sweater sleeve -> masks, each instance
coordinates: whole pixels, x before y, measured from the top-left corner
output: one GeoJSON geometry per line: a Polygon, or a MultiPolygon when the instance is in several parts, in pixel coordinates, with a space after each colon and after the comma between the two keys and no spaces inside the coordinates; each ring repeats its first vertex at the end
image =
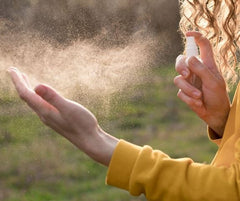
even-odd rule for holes
{"type": "MultiPolygon", "coordinates": [[[[240,188],[240,168],[239,164],[233,164],[230,168],[216,167],[210,165],[194,163],[191,159],[186,158],[180,159],[172,159],[167,155],[160,151],[155,151],[149,146],[140,147],[132,144],[125,141],[121,140],[117,146],[112,157],[109,167],[106,180],[107,184],[129,191],[132,195],[137,196],[143,193],[149,201],[225,201],[227,200],[236,201],[240,200],[239,192],[240,188]]],[[[240,148],[240,143],[237,144],[240,148]]]]}

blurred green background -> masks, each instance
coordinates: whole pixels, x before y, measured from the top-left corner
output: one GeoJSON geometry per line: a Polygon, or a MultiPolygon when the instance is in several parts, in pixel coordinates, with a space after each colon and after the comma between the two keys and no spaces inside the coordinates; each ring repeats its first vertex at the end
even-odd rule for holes
{"type": "MultiPolygon", "coordinates": [[[[111,95],[106,106],[99,104],[98,100],[88,102],[83,100],[84,105],[88,107],[97,117],[103,129],[113,135],[139,145],[147,144],[156,149],[160,149],[174,158],[183,157],[190,157],[197,162],[210,163],[216,151],[217,147],[208,140],[205,124],[184,104],[176,96],[178,90],[173,84],[173,79],[176,74],[174,67],[175,58],[182,50],[181,38],[177,31],[179,17],[178,10],[178,1],[174,0],[150,1],[119,1],[49,0],[0,0],[0,22],[5,21],[4,28],[0,27],[0,35],[23,33],[27,31],[33,32],[56,46],[66,47],[75,40],[81,40],[97,36],[99,30],[104,27],[108,30],[107,34],[98,41],[101,47],[121,45],[131,40],[131,35],[143,27],[155,34],[165,33],[164,39],[168,41],[165,46],[156,50],[156,59],[154,63],[144,74],[144,81],[135,85],[128,86],[122,90],[111,95]],[[125,41],[118,35],[124,35],[125,41]]],[[[145,201],[144,196],[132,197],[127,192],[105,185],[106,168],[94,162],[67,141],[43,125],[35,114],[15,94],[7,90],[14,87],[9,84],[8,88],[1,88],[0,103],[0,201],[7,201],[145,201]]],[[[0,46],[1,54],[7,55],[8,47],[0,46]]],[[[1,75],[6,76],[2,68],[1,75]]]]}

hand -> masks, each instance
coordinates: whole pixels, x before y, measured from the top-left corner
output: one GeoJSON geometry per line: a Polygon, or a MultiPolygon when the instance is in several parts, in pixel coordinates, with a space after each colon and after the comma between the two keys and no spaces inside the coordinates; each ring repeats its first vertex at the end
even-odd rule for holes
{"type": "Polygon", "coordinates": [[[195,57],[187,58],[181,54],[177,59],[176,64],[176,70],[180,75],[176,76],[174,80],[175,85],[179,88],[178,97],[184,102],[202,119],[207,123],[209,127],[213,129],[220,137],[222,137],[229,112],[230,108],[230,102],[226,88],[226,84],[216,65],[214,58],[213,51],[210,43],[208,39],[204,38],[199,32],[188,32],[186,36],[194,36],[196,42],[200,49],[200,55],[202,62],[201,62],[195,57]],[[198,76],[201,79],[202,83],[201,89],[197,89],[196,87],[192,85],[188,82],[189,76],[191,76],[191,72],[198,76]]]}
{"type": "Polygon", "coordinates": [[[94,115],[88,110],[81,105],[67,99],[58,94],[55,90],[50,87],[46,85],[41,84],[36,87],[35,91],[31,89],[30,85],[26,76],[19,71],[15,68],[10,68],[9,71],[13,82],[20,97],[35,111],[42,121],[45,124],[50,127],[63,136],[96,161],[101,163],[105,165],[109,164],[112,154],[118,141],[117,139],[107,134],[100,128],[96,119],[94,115]]]}

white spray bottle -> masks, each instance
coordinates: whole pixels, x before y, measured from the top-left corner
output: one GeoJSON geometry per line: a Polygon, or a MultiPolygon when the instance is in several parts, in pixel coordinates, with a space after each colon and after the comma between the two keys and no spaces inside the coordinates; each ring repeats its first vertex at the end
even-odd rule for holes
{"type": "MultiPolygon", "coordinates": [[[[187,37],[186,40],[186,46],[185,48],[186,56],[189,58],[193,56],[198,57],[199,55],[198,46],[196,44],[194,37],[187,37]]],[[[201,79],[197,76],[195,74],[191,73],[190,77],[189,82],[196,87],[196,88],[201,89],[202,85],[201,79]]]]}

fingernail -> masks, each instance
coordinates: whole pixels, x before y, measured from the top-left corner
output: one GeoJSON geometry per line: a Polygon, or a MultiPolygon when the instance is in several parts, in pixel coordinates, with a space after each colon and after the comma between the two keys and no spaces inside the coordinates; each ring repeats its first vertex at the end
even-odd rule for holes
{"type": "Polygon", "coordinates": [[[186,60],[186,62],[187,66],[191,65],[189,64],[194,65],[199,61],[195,56],[190,56],[192,57],[188,57],[186,60]]]}
{"type": "Polygon", "coordinates": [[[186,64],[189,68],[189,61],[190,57],[187,57],[185,61],[186,64]]]}
{"type": "Polygon", "coordinates": [[[193,56],[194,57],[190,57],[189,61],[187,62],[189,62],[193,65],[195,65],[199,63],[199,59],[197,57],[193,56]]]}
{"type": "Polygon", "coordinates": [[[7,72],[15,71],[17,69],[13,67],[9,67],[7,70],[7,72]]]}
{"type": "Polygon", "coordinates": [[[199,96],[200,98],[201,94],[199,91],[195,91],[194,93],[193,91],[193,95],[198,98],[199,96]]]}
{"type": "Polygon", "coordinates": [[[187,70],[184,70],[180,73],[184,76],[182,77],[187,77],[189,73],[187,70]]]}

